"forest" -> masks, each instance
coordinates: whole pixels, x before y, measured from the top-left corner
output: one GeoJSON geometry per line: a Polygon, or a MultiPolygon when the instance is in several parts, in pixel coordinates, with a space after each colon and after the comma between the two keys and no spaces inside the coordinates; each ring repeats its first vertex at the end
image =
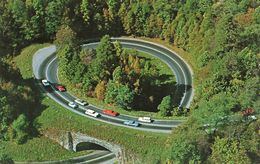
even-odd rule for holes
{"type": "Polygon", "coordinates": [[[173,73],[170,76],[165,73],[160,73],[158,64],[157,66],[151,63],[151,59],[141,56],[137,50],[133,49],[124,49],[119,42],[113,43],[108,35],[104,35],[96,49],[82,49],[78,44],[75,33],[68,27],[62,27],[57,33],[55,42],[58,47],[57,55],[59,59],[59,76],[67,81],[66,86],[70,86],[86,94],[83,94],[88,97],[94,97],[99,101],[105,102],[107,104],[113,104],[126,110],[143,110],[153,112],[158,112],[158,107],[162,100],[162,99],[166,99],[165,103],[170,107],[164,108],[161,107],[159,112],[161,116],[166,116],[171,114],[174,106],[178,106],[179,102],[177,101],[183,94],[177,94],[175,84],[173,73]],[[70,42],[62,42],[65,40],[70,40],[70,42]]]}
{"type": "Polygon", "coordinates": [[[164,162],[175,163],[259,163],[259,150],[260,146],[259,131],[260,123],[259,119],[252,119],[251,115],[243,114],[246,109],[253,109],[253,115],[259,117],[260,101],[259,91],[260,23],[260,2],[255,0],[154,0],[53,0],[0,0],[0,50],[1,62],[0,69],[1,85],[0,92],[1,96],[0,107],[0,128],[2,139],[8,139],[7,134],[12,137],[30,134],[27,129],[31,124],[30,117],[27,110],[34,110],[29,104],[35,102],[31,86],[26,86],[22,80],[16,81],[20,75],[11,63],[7,62],[8,57],[16,55],[24,47],[33,43],[39,43],[57,41],[56,34],[62,27],[69,27],[74,31],[81,44],[87,39],[101,37],[105,35],[116,36],[126,36],[159,38],[186,51],[193,60],[195,73],[194,78],[195,96],[187,122],[183,125],[175,129],[167,143],[163,156],[164,162]],[[25,104],[23,109],[18,103],[25,104]],[[18,96],[19,101],[14,100],[18,96]]]}

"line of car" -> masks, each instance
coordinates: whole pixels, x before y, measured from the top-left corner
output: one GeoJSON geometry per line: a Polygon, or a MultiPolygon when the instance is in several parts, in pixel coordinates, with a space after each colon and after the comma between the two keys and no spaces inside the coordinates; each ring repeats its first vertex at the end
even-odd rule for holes
{"type": "MultiPolygon", "coordinates": [[[[138,120],[127,120],[123,122],[124,125],[137,127],[140,125],[139,121],[142,122],[148,123],[152,123],[154,121],[149,117],[139,117],[138,120]]],[[[58,84],[53,84],[48,81],[49,80],[44,79],[42,80],[41,81],[43,86],[46,87],[51,87],[55,90],[62,92],[65,92],[66,90],[65,86],[58,84]]],[[[68,106],[74,109],[78,108],[80,106],[88,106],[89,104],[85,101],[79,99],[75,99],[73,103],[73,101],[70,101],[68,104],[68,106]]],[[[101,111],[104,115],[113,116],[111,117],[116,117],[120,115],[119,113],[109,109],[105,109],[101,111]]],[[[96,118],[101,116],[101,114],[90,109],[85,109],[85,114],[96,118]]]]}

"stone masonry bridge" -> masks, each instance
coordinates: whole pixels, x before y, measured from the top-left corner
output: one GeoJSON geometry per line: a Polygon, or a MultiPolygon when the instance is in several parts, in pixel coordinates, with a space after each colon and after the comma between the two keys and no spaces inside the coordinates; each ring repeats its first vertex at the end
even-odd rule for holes
{"type": "Polygon", "coordinates": [[[52,132],[50,132],[44,133],[45,136],[59,143],[60,145],[69,150],[77,152],[78,151],[91,149],[100,150],[107,150],[113,153],[119,163],[124,163],[123,154],[123,153],[122,149],[118,145],[110,143],[106,141],[95,138],[88,136],[85,134],[71,132],[67,132],[64,131],[60,132],[58,133],[60,134],[55,134],[52,132]]]}

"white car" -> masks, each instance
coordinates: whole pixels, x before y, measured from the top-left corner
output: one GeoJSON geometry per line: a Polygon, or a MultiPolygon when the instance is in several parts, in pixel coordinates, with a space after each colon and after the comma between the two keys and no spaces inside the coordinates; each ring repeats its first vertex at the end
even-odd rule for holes
{"type": "Polygon", "coordinates": [[[100,114],[92,110],[88,109],[85,111],[85,114],[95,117],[98,117],[100,114]]]}
{"type": "Polygon", "coordinates": [[[50,86],[50,82],[48,80],[44,79],[40,82],[42,82],[43,86],[48,87],[46,86],[50,86]]]}
{"type": "Polygon", "coordinates": [[[254,115],[250,116],[247,117],[253,120],[257,120],[257,117],[254,115]]]}
{"type": "Polygon", "coordinates": [[[76,101],[74,102],[80,105],[84,106],[88,105],[88,103],[82,100],[78,99],[77,99],[73,101],[76,101]]]}
{"type": "Polygon", "coordinates": [[[152,122],[152,119],[149,117],[140,117],[139,116],[138,121],[150,123],[152,122]]]}
{"type": "Polygon", "coordinates": [[[73,108],[77,108],[79,106],[77,104],[73,102],[69,102],[68,105],[73,108]]]}

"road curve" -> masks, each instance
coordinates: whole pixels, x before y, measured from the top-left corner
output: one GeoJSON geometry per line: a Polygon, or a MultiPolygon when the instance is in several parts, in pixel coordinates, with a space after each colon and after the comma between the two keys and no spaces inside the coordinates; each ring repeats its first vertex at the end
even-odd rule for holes
{"type": "MultiPolygon", "coordinates": [[[[187,89],[186,85],[187,86],[192,86],[192,73],[186,63],[173,52],[159,45],[153,44],[149,42],[137,40],[130,40],[126,38],[111,38],[114,40],[119,40],[124,48],[134,48],[140,51],[143,51],[148,53],[163,60],[172,70],[176,76],[177,82],[180,85],[185,85],[185,89],[184,95],[181,101],[181,106],[188,106],[192,98],[192,88],[187,89]]],[[[116,125],[141,130],[156,132],[170,133],[173,128],[181,124],[184,121],[174,120],[156,120],[152,123],[141,123],[140,127],[131,127],[123,125],[123,121],[128,120],[137,120],[137,118],[135,117],[124,115],[119,115],[119,117],[111,117],[103,114],[100,118],[95,118],[85,115],[84,112],[86,108],[89,108],[96,111],[100,113],[100,109],[92,105],[85,107],[80,107],[76,110],[67,106],[68,101],[74,101],[76,97],[66,92],[62,92],[52,91],[47,93],[47,95],[63,106],[71,111],[86,117],[116,125]]],[[[40,50],[34,55],[33,60],[33,70],[35,78],[38,79],[46,78],[53,83],[58,83],[57,71],[58,67],[57,59],[55,55],[56,47],[54,46],[50,46],[40,50]]],[[[83,47],[94,48],[96,47],[98,43],[91,43],[83,45],[83,47]]]]}
{"type": "Polygon", "coordinates": [[[160,59],[168,65],[173,71],[176,77],[178,86],[179,85],[184,86],[184,94],[182,98],[179,106],[182,107],[186,108],[190,108],[190,105],[192,101],[194,94],[194,90],[192,86],[192,80],[193,72],[191,68],[188,63],[173,51],[168,48],[156,43],[146,41],[137,39],[127,38],[112,38],[113,42],[117,40],[121,42],[119,43],[128,43],[130,46],[131,44],[130,48],[134,48],[131,46],[142,47],[137,49],[144,51],[160,59]],[[155,52],[156,53],[151,53],[151,51],[149,50],[144,50],[148,48],[149,46],[151,50],[155,52]]]}
{"type": "Polygon", "coordinates": [[[103,163],[105,164],[110,163],[114,163],[116,162],[116,158],[114,154],[108,151],[100,151],[100,150],[89,154],[64,160],[51,161],[31,162],[20,162],[16,161],[13,163],[18,164],[26,164],[30,163],[37,164],[58,164],[67,163],[88,164],[93,164],[98,163],[102,164],[103,163]]]}

